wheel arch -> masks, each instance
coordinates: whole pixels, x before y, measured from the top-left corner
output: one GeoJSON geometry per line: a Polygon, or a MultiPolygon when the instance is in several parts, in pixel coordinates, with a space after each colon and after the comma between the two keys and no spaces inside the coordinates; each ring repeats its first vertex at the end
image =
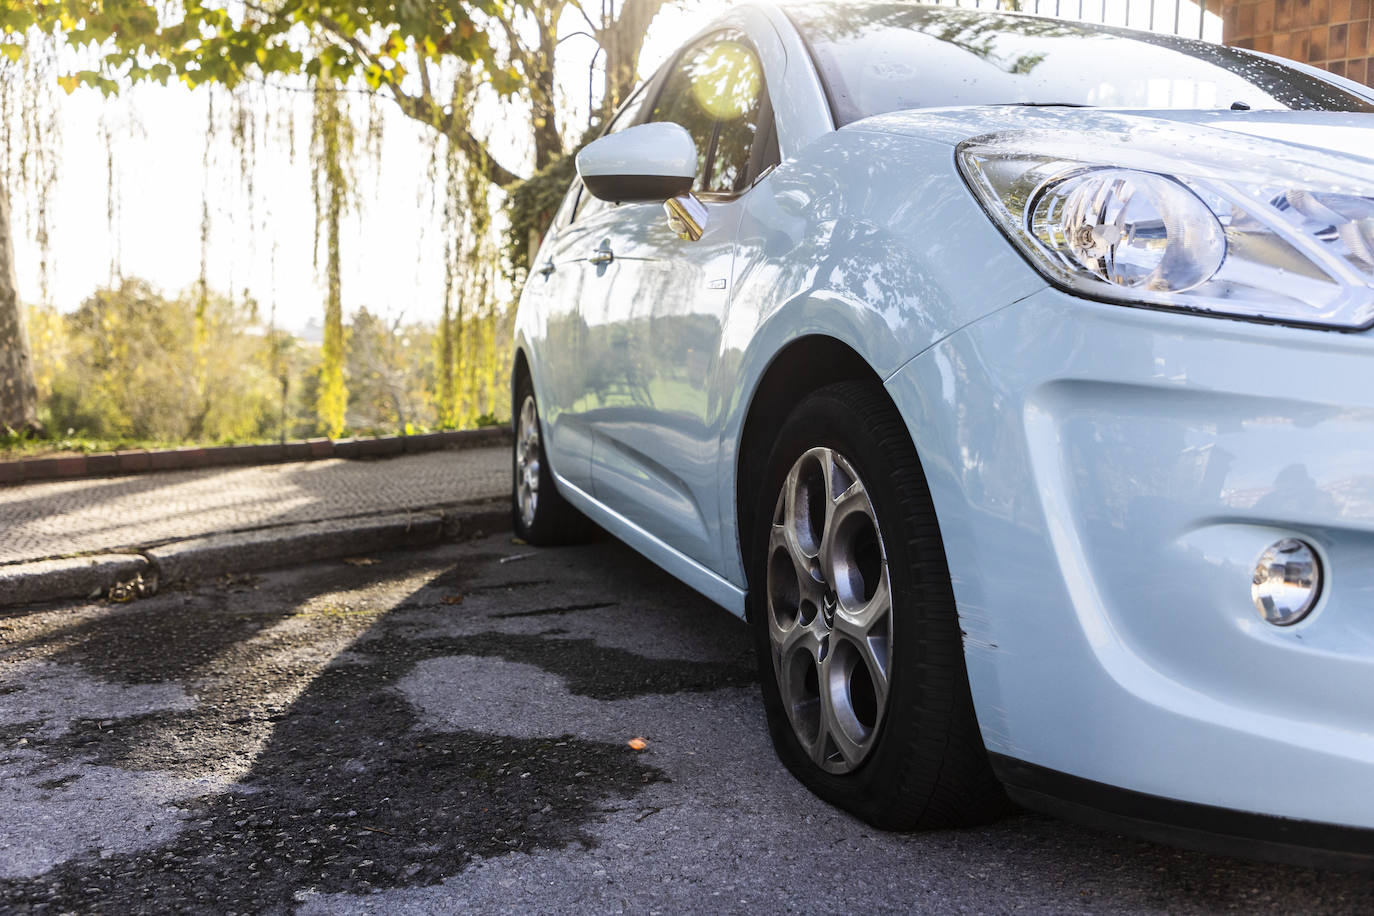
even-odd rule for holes
{"type": "Polygon", "coordinates": [[[510,382],[513,417],[516,406],[514,402],[516,388],[522,375],[530,377],[533,384],[529,361],[525,351],[525,347],[521,344],[515,347],[512,362],[512,367],[510,375],[510,382]]]}
{"type": "Polygon", "coordinates": [[[735,458],[735,485],[734,502],[738,545],[746,574],[751,565],[749,533],[755,521],[754,498],[763,479],[770,450],[768,443],[774,440],[796,405],[810,393],[837,382],[861,380],[882,384],[881,376],[853,347],[836,337],[814,334],[792,340],[772,358],[756,385],[746,410],[735,458]]]}

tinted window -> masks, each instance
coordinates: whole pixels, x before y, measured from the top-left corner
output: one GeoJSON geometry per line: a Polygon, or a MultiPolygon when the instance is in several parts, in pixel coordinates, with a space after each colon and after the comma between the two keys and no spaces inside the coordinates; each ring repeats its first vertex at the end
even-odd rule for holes
{"type": "Polygon", "coordinates": [[[650,116],[651,121],[659,122],[666,121],[675,123],[685,128],[695,143],[698,161],[696,190],[702,190],[706,171],[706,159],[714,132],[716,119],[699,104],[692,90],[694,79],[703,67],[708,49],[698,48],[687,51],[683,59],[668,77],[658,102],[650,116]]]}
{"type": "Polygon", "coordinates": [[[761,68],[753,53],[737,42],[723,42],[717,46],[717,70],[721,76],[710,89],[712,105],[720,114],[715,147],[711,154],[710,190],[725,193],[741,191],[747,179],[755,141],[760,131],[760,119],[764,109],[761,68]]]}
{"type": "Polygon", "coordinates": [[[578,197],[582,189],[581,181],[575,179],[556,212],[551,225],[557,227],[561,227],[572,221],[578,197]]]}
{"type": "Polygon", "coordinates": [[[1330,83],[1276,62],[1240,50],[1165,35],[1028,16],[937,9],[899,2],[788,6],[787,10],[812,49],[839,124],[886,112],[915,108],[1012,103],[1063,104],[1126,108],[1225,109],[1238,102],[1254,109],[1288,109],[1374,111],[1374,105],[1330,83]]]}
{"type": "Polygon", "coordinates": [[[696,144],[698,160],[697,192],[728,193],[740,191],[749,179],[749,165],[765,108],[762,69],[752,50],[738,37],[716,37],[683,53],[667,80],[649,121],[670,121],[686,128],[696,144]]]}

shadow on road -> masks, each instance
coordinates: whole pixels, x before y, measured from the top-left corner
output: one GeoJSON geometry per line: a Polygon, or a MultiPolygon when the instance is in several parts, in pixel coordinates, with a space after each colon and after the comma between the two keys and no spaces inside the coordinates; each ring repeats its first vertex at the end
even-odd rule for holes
{"type": "MultiPolygon", "coordinates": [[[[423,660],[457,655],[498,657],[537,666],[566,679],[570,692],[607,700],[752,683],[752,670],[736,662],[663,662],[575,638],[482,631],[453,636],[432,634],[466,612],[457,599],[469,591],[519,589],[518,567],[502,567],[497,555],[476,554],[398,599],[376,580],[405,584],[418,557],[402,558],[388,574],[339,564],[311,570],[291,593],[264,597],[251,576],[157,598],[4,644],[7,657],[36,652],[50,665],[77,667],[103,680],[124,683],[177,682],[197,695],[191,710],[149,713],[106,723],[78,719],[58,738],[28,738],[25,749],[94,766],[203,775],[243,762],[231,791],[182,800],[183,826],[173,842],[98,858],[80,855],[33,881],[0,882],[0,898],[9,906],[97,907],[116,911],[275,910],[290,905],[298,891],[355,892],[431,882],[456,873],[474,858],[593,842],[581,829],[612,798],[627,798],[663,775],[623,743],[589,741],[565,735],[525,738],[474,731],[426,731],[394,684],[423,660]]],[[[4,729],[7,746],[39,723],[4,729]]],[[[553,606],[526,613],[557,615],[568,609],[553,606]]]]}
{"type": "MultiPolygon", "coordinates": [[[[462,878],[478,862],[509,861],[515,877],[549,857],[604,846],[608,822],[634,824],[655,811],[660,833],[683,845],[608,851],[643,882],[701,859],[705,877],[674,902],[699,900],[704,910],[787,908],[779,890],[827,865],[828,848],[864,857],[865,891],[899,909],[1028,910],[1046,912],[1367,911],[1374,899],[1368,879],[1186,853],[1027,815],[975,830],[901,836],[877,833],[817,802],[793,784],[746,721],[749,746],[712,723],[723,713],[710,697],[752,695],[754,676],[746,628],[616,543],[541,552],[492,539],[412,554],[391,554],[370,565],[335,563],[210,583],[123,607],[48,608],[0,618],[0,712],[38,689],[25,673],[40,670],[54,696],[46,719],[0,719],[0,778],[32,812],[69,811],[84,803],[95,817],[119,818],[129,800],[108,789],[112,773],[139,776],[138,793],[180,779],[156,805],[175,808],[168,828],[106,846],[69,825],[8,824],[0,805],[0,909],[280,912],[330,894],[443,892],[411,907],[422,911],[440,898],[461,907],[462,878]],[[653,708],[705,723],[692,770],[559,720],[569,695],[592,717],[653,708]],[[184,703],[99,718],[76,713],[94,690],[131,690],[145,684],[179,685],[184,703]],[[54,868],[5,869],[5,844],[55,843],[54,868]],[[415,693],[422,673],[448,708],[421,708],[415,693]],[[741,885],[733,905],[702,896],[710,886],[741,885]],[[511,708],[524,710],[534,724],[501,719],[511,708]],[[493,671],[531,681],[482,681],[493,671]],[[455,671],[474,678],[457,686],[442,679],[455,671]],[[624,812],[651,795],[645,815],[624,812]]],[[[577,886],[548,889],[535,908],[576,907],[577,886]]],[[[814,901],[854,899],[842,886],[824,884],[814,901]]],[[[594,733],[627,734],[619,719],[594,733]]]]}

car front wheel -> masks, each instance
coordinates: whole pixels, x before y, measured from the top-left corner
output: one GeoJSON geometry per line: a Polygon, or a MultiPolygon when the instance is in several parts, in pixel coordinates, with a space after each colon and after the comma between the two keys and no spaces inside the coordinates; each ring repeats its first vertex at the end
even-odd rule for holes
{"type": "Polygon", "coordinates": [[[792,773],[818,795],[880,827],[891,829],[933,828],[983,822],[1001,814],[1007,803],[988,763],[972,707],[952,589],[935,514],[921,466],[901,419],[879,385],[846,381],[809,395],[788,418],[770,455],[756,520],[751,577],[751,615],[770,730],[780,757],[792,773]]]}

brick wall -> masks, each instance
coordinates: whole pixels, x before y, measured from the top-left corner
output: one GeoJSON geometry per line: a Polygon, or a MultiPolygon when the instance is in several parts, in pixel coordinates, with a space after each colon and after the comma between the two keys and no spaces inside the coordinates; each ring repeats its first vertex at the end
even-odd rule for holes
{"type": "Polygon", "coordinates": [[[1225,44],[1272,53],[1315,65],[1366,84],[1374,83],[1374,61],[1371,57],[1371,42],[1374,38],[1374,31],[1371,27],[1371,0],[1228,0],[1223,8],[1223,39],[1225,44]]]}

